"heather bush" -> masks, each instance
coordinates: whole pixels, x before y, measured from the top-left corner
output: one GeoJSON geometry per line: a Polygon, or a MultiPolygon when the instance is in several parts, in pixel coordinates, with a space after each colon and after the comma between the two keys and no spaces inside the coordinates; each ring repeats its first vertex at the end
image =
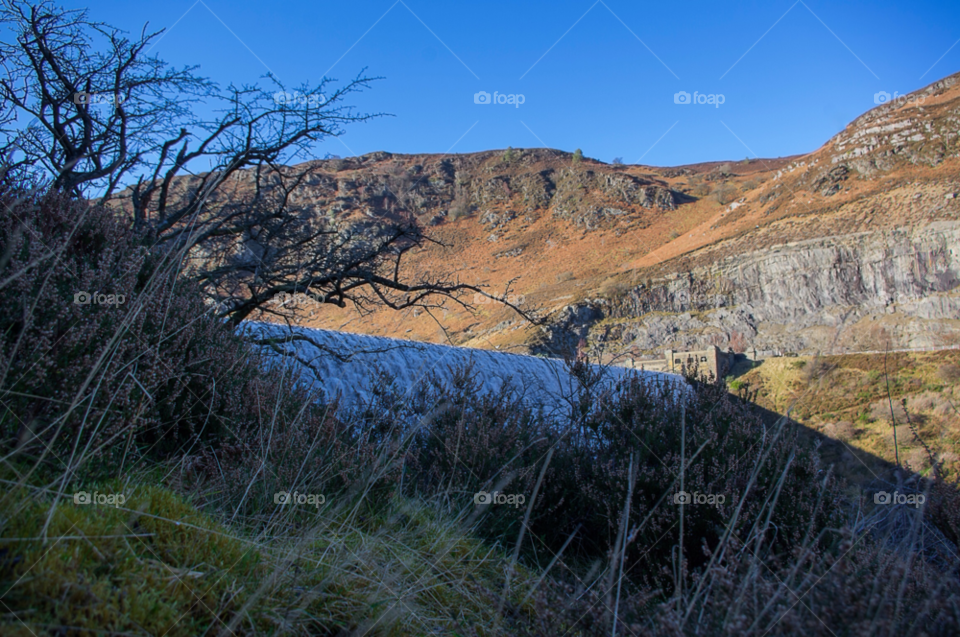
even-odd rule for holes
{"type": "MultiPolygon", "coordinates": [[[[183,458],[178,476],[183,488],[197,493],[204,504],[233,516],[239,515],[249,518],[272,518],[277,511],[275,493],[297,493],[323,496],[324,505],[345,506],[348,494],[361,497],[367,507],[381,505],[393,492],[399,474],[382,454],[388,447],[348,420],[338,417],[336,404],[328,405],[291,368],[266,365],[267,373],[256,377],[244,387],[240,413],[235,414],[236,430],[216,443],[204,446],[195,454],[183,458]]],[[[326,506],[308,510],[292,506],[283,511],[285,519],[294,514],[313,515],[326,506]]]]}
{"type": "MultiPolygon", "coordinates": [[[[179,466],[178,478],[190,480],[232,455],[244,460],[224,486],[246,485],[241,476],[254,475],[251,465],[265,461],[270,468],[264,488],[296,480],[289,467],[312,466],[321,460],[326,472],[344,483],[353,480],[350,467],[368,461],[354,446],[347,453],[340,444],[354,444],[355,434],[337,423],[320,396],[312,395],[296,375],[273,367],[226,324],[212,316],[195,286],[177,276],[176,257],[151,249],[114,212],[55,194],[24,193],[4,182],[0,197],[0,243],[5,254],[0,272],[0,303],[6,310],[0,318],[0,395],[6,408],[0,416],[5,454],[26,465],[38,463],[46,471],[84,479],[118,475],[142,462],[166,459],[179,466]],[[108,305],[74,303],[74,295],[80,292],[123,295],[123,303],[108,305]]],[[[317,475],[306,472],[302,478],[316,481],[317,475]]]]}
{"type": "MultiPolygon", "coordinates": [[[[960,587],[957,580],[920,561],[912,560],[909,554],[892,551],[870,537],[856,536],[847,529],[834,532],[840,537],[836,551],[825,552],[799,547],[785,564],[758,557],[742,543],[731,541],[722,562],[693,577],[689,587],[666,601],[653,602],[649,589],[622,596],[617,609],[619,635],[735,635],[752,636],[809,635],[948,635],[960,631],[960,587]]],[[[602,593],[576,584],[575,579],[565,586],[553,583],[538,590],[536,619],[530,621],[542,634],[591,635],[611,635],[612,611],[602,593]]]]}
{"type": "Polygon", "coordinates": [[[193,287],[178,279],[172,258],[151,250],[113,212],[53,193],[23,192],[5,181],[0,186],[0,242],[5,257],[0,270],[0,325],[0,393],[6,406],[0,421],[5,450],[58,471],[108,474],[145,456],[169,455],[201,440],[217,438],[228,424],[219,416],[236,401],[245,352],[230,332],[209,315],[193,287]],[[209,369],[233,370],[214,379],[207,373],[209,369]]]}
{"type": "Polygon", "coordinates": [[[725,536],[759,541],[765,555],[779,555],[828,526],[840,524],[839,491],[821,470],[815,453],[784,423],[771,428],[746,404],[714,383],[699,383],[689,392],[676,391],[675,386],[644,383],[638,376],[610,391],[584,364],[574,363],[573,371],[582,383],[568,397],[568,414],[548,417],[528,407],[508,381],[495,392],[485,392],[469,369],[456,370],[448,387],[432,376],[409,395],[396,395],[388,379],[379,379],[375,410],[369,406],[355,415],[358,429],[380,431],[393,426],[403,441],[397,456],[403,464],[403,493],[428,500],[460,516],[481,536],[497,541],[519,537],[522,528],[532,539],[520,552],[529,561],[545,551],[585,565],[620,551],[630,583],[662,586],[675,578],[669,566],[680,538],[681,507],[673,500],[682,487],[687,493],[722,495],[725,501],[717,505],[689,504],[684,507],[683,553],[685,573],[706,565],[704,549],[716,547],[725,536]],[[522,506],[496,505],[476,507],[473,498],[479,491],[524,495],[522,506]]]}
{"type": "Polygon", "coordinates": [[[632,544],[625,558],[638,572],[654,573],[669,562],[671,549],[679,538],[680,507],[673,500],[677,491],[724,496],[723,504],[688,504],[684,509],[683,550],[692,569],[704,563],[703,546],[714,547],[725,532],[745,539],[755,534],[764,515],[777,529],[769,550],[782,552],[800,540],[811,526],[818,529],[837,521],[837,493],[832,485],[816,489],[819,468],[817,455],[799,442],[796,431],[785,426],[767,427],[756,413],[714,384],[700,384],[690,397],[634,380],[617,400],[605,402],[590,412],[571,439],[571,452],[560,456],[553,479],[546,483],[544,497],[567,502],[564,517],[554,515],[533,523],[556,545],[579,524],[585,539],[580,546],[609,550],[623,529],[631,529],[632,544]],[[628,471],[632,464],[635,473],[632,494],[628,471]],[[629,499],[630,513],[625,521],[623,512],[629,499]]]}
{"type": "MultiPolygon", "coordinates": [[[[960,614],[957,562],[932,561],[902,537],[893,545],[873,530],[845,525],[839,485],[786,419],[771,425],[742,397],[731,396],[719,382],[692,382],[687,390],[634,377],[611,387],[582,359],[569,362],[574,377],[564,414],[543,414],[507,379],[497,391],[486,391],[471,368],[454,369],[449,384],[432,374],[412,389],[402,389],[382,372],[371,370],[372,400],[356,409],[344,410],[312,387],[302,368],[266,357],[208,311],[198,290],[178,276],[178,256],[153,249],[111,210],[0,182],[0,317],[0,390],[5,463],[2,475],[42,494],[42,506],[16,488],[0,500],[2,537],[39,536],[48,516],[53,534],[67,535],[72,522],[104,535],[66,571],[33,539],[12,560],[0,561],[0,583],[11,590],[17,612],[36,607],[63,621],[55,599],[64,582],[79,575],[96,586],[69,598],[73,606],[95,597],[114,607],[123,596],[103,573],[139,573],[147,582],[161,581],[165,571],[151,563],[153,549],[116,540],[142,528],[161,535],[153,541],[179,573],[204,573],[192,561],[250,555],[236,574],[251,587],[239,598],[223,587],[224,614],[235,628],[247,611],[266,630],[275,605],[284,606],[284,625],[297,607],[325,617],[298,620],[302,635],[315,627],[376,625],[389,611],[374,611],[393,581],[435,614],[436,625],[461,631],[460,617],[442,617],[443,604],[421,582],[470,607],[487,634],[948,634],[956,631],[960,614]],[[54,516],[55,481],[83,483],[117,477],[110,485],[159,483],[192,499],[142,519],[116,511],[105,517],[67,506],[54,516]],[[194,552],[170,525],[201,511],[224,525],[216,542],[198,542],[194,552]],[[322,506],[280,506],[275,497],[281,492],[324,495],[322,506]],[[523,495],[520,506],[474,504],[478,491],[523,495]],[[73,303],[78,292],[123,295],[123,304],[73,303]],[[679,491],[724,497],[722,502],[677,504],[679,491]],[[22,581],[24,555],[42,575],[22,581]],[[512,556],[498,554],[468,538],[475,535],[512,556]],[[345,572],[361,573],[346,589],[339,583],[345,572]],[[91,563],[99,550],[109,564],[107,571],[91,563]],[[38,466],[44,485],[23,476],[38,466]],[[443,573],[432,571],[433,555],[443,560],[443,573]],[[428,521],[425,504],[445,522],[428,521]],[[224,538],[240,529],[252,539],[224,538]]],[[[911,515],[929,521],[948,542],[960,542],[960,496],[934,465],[927,508],[911,515]]],[[[128,628],[134,616],[111,610],[111,626],[128,628]]],[[[192,598],[179,588],[169,603],[189,609],[192,598]]],[[[221,625],[220,610],[197,619],[197,626],[221,625]]],[[[173,502],[163,490],[150,493],[154,508],[173,502]]],[[[157,625],[169,626],[180,612],[167,607],[157,625]]]]}
{"type": "MultiPolygon", "coordinates": [[[[406,466],[410,476],[406,481],[408,492],[435,501],[456,511],[473,510],[475,493],[501,491],[513,494],[531,494],[536,480],[537,466],[547,452],[551,439],[546,420],[523,403],[522,396],[510,382],[504,382],[497,392],[485,392],[470,368],[453,370],[451,384],[444,387],[433,374],[409,403],[415,411],[430,414],[423,424],[413,419],[415,427],[406,446],[406,466]]],[[[525,509],[514,506],[486,519],[483,530],[490,537],[517,532],[525,509]]]]}

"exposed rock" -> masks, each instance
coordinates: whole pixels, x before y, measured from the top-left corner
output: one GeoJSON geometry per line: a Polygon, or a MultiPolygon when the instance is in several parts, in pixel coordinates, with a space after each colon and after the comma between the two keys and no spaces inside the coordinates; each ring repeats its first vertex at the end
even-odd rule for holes
{"type": "Polygon", "coordinates": [[[683,198],[662,184],[589,160],[576,164],[560,162],[564,158],[556,151],[517,150],[509,162],[499,153],[478,153],[453,157],[440,155],[408,156],[377,152],[355,158],[319,160],[308,164],[312,168],[294,198],[307,206],[370,218],[388,218],[402,214],[413,214],[425,224],[436,225],[452,219],[446,212],[455,208],[483,211],[478,220],[489,229],[498,228],[519,214],[533,220],[546,210],[585,229],[593,229],[612,219],[636,215],[639,210],[673,209],[683,198]]]}
{"type": "Polygon", "coordinates": [[[575,353],[580,338],[586,338],[592,325],[603,318],[604,314],[599,304],[580,304],[564,306],[557,320],[543,328],[543,339],[532,348],[533,353],[556,357],[561,357],[575,353]]]}
{"type": "Polygon", "coordinates": [[[953,86],[958,79],[955,75],[946,78],[908,96],[902,96],[868,112],[855,120],[841,133],[834,137],[828,145],[832,147],[831,163],[848,163],[858,171],[867,175],[879,171],[888,172],[901,161],[916,164],[935,166],[941,163],[946,156],[957,157],[960,152],[958,141],[956,116],[936,112],[940,107],[934,100],[953,86]]]}
{"type": "Polygon", "coordinates": [[[850,171],[846,165],[841,164],[821,174],[812,185],[812,190],[817,191],[823,196],[830,196],[836,194],[841,188],[841,182],[847,179],[850,171]]]}
{"type": "MultiPolygon", "coordinates": [[[[869,345],[854,324],[871,316],[895,314],[900,322],[911,322],[917,328],[896,333],[890,329],[891,347],[933,347],[960,335],[960,326],[943,326],[943,320],[960,318],[960,222],[939,221],[916,229],[908,228],[795,242],[742,255],[665,280],[637,287],[607,307],[589,303],[564,310],[550,331],[560,333],[569,328],[578,336],[599,333],[598,321],[606,319],[603,331],[612,345],[654,351],[667,347],[700,348],[739,332],[750,348],[811,353],[854,344],[848,340],[856,338],[861,348],[869,345]],[[923,328],[922,321],[938,321],[937,330],[923,328]],[[849,334],[836,340],[842,326],[849,334]]],[[[570,346],[556,334],[547,340],[551,347],[570,346]]]]}
{"type": "Polygon", "coordinates": [[[518,247],[494,254],[494,257],[498,259],[501,258],[506,258],[519,256],[523,252],[524,248],[522,247],[518,247]]]}
{"type": "Polygon", "coordinates": [[[487,211],[480,218],[480,223],[484,225],[488,231],[492,231],[505,225],[516,218],[516,213],[510,209],[501,213],[487,211]]]}

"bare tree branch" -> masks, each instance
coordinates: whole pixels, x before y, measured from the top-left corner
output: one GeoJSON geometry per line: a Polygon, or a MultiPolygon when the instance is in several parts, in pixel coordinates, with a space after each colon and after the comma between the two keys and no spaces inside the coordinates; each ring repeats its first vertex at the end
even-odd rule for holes
{"type": "Polygon", "coordinates": [[[316,142],[342,134],[344,126],[379,116],[355,112],[345,101],[377,79],[360,75],[338,87],[331,78],[290,91],[268,74],[265,86],[229,86],[223,90],[188,67],[178,70],[145,53],[162,32],[143,30],[133,39],[114,27],[90,20],[85,11],[65,11],[48,0],[1,0],[0,21],[14,39],[0,42],[0,98],[0,131],[6,134],[0,154],[16,156],[12,164],[45,174],[56,188],[78,197],[95,198],[126,213],[147,242],[183,264],[184,273],[199,281],[222,317],[237,325],[258,312],[287,320],[296,310],[274,301],[282,295],[304,295],[313,302],[344,307],[349,303],[362,314],[378,308],[444,308],[447,301],[471,311],[470,293],[502,302],[536,324],[536,310],[522,310],[510,300],[455,278],[424,276],[408,269],[404,256],[437,241],[426,236],[407,207],[418,181],[398,167],[388,175],[386,187],[402,221],[346,222],[297,202],[296,193],[310,176],[310,165],[288,166],[297,158],[309,158],[316,142]],[[200,102],[220,104],[218,116],[201,120],[192,110],[200,102]],[[210,169],[201,173],[194,168],[208,164],[210,169]]]}

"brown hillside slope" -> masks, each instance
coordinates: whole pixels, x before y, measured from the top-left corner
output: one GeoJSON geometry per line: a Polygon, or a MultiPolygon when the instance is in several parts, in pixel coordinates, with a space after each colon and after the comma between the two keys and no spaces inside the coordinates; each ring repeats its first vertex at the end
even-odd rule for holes
{"type": "MultiPolygon", "coordinates": [[[[347,219],[416,218],[439,243],[416,254],[407,264],[408,274],[457,271],[461,279],[502,291],[510,280],[515,300],[540,308],[571,335],[651,355],[666,346],[683,347],[712,342],[726,346],[735,330],[753,347],[816,350],[836,341],[836,307],[854,307],[846,326],[902,306],[936,298],[937,308],[913,308],[886,330],[941,331],[945,342],[956,338],[960,325],[951,322],[958,273],[955,248],[949,248],[960,212],[956,193],[960,192],[960,74],[941,80],[899,102],[882,105],[861,116],[821,148],[807,155],[665,168],[612,165],[550,149],[512,149],[461,155],[393,155],[382,151],[356,158],[310,161],[311,177],[298,194],[299,204],[347,219]],[[828,279],[807,291],[819,318],[798,322],[796,309],[781,316],[770,309],[782,301],[747,291],[769,279],[788,281],[822,269],[840,253],[854,255],[839,277],[856,281],[835,300],[822,290],[837,283],[828,279]],[[870,255],[895,241],[883,233],[931,227],[935,235],[903,239],[902,253],[929,252],[917,273],[898,261],[893,273],[863,273],[888,257],[870,255]],[[723,280],[725,300],[687,282],[687,296],[676,286],[694,273],[723,280]],[[803,254],[772,270],[768,256],[786,247],[803,254]],[[725,328],[722,317],[704,318],[696,313],[719,308],[742,315],[725,328]],[[739,280],[728,270],[746,265],[757,268],[757,280],[739,280]],[[637,321],[652,312],[668,315],[664,330],[637,321]],[[824,246],[823,241],[844,242],[854,236],[857,246],[824,246]],[[652,290],[664,300],[650,305],[641,298],[652,290]]],[[[311,308],[302,318],[305,325],[482,347],[557,352],[569,347],[570,340],[527,327],[501,305],[486,303],[471,313],[452,306],[431,316],[419,311],[375,313],[363,316],[336,308],[311,308]]],[[[854,349],[865,344],[862,325],[844,343],[854,349]]]]}

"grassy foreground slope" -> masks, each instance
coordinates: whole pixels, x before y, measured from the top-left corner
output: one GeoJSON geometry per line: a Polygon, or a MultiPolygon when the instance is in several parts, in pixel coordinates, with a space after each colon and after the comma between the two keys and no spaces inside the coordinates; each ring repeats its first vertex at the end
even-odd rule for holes
{"type": "MultiPolygon", "coordinates": [[[[499,619],[496,610],[505,552],[465,535],[459,526],[414,501],[395,501],[387,514],[359,518],[348,511],[326,512],[302,527],[257,534],[244,525],[228,525],[167,488],[152,486],[148,475],[141,480],[116,481],[91,487],[100,493],[128,493],[122,506],[79,506],[64,502],[51,510],[52,494],[24,491],[32,503],[7,520],[1,540],[20,542],[3,550],[7,568],[23,574],[5,594],[4,635],[112,633],[185,636],[224,631],[228,634],[453,634],[492,625],[499,619]]],[[[534,601],[519,598],[536,583],[532,573],[523,567],[513,576],[517,586],[506,601],[520,612],[533,613],[534,601]]]]}
{"type": "Polygon", "coordinates": [[[949,634],[960,631],[960,582],[956,579],[960,497],[939,473],[923,484],[894,486],[927,499],[925,508],[893,506],[865,519],[864,498],[850,496],[834,470],[785,418],[770,424],[757,407],[728,393],[720,383],[697,383],[688,395],[630,380],[610,394],[583,358],[568,362],[577,384],[565,416],[549,420],[523,404],[523,394],[507,385],[491,395],[470,369],[459,369],[450,383],[427,381],[411,393],[372,373],[378,393],[359,410],[345,410],[303,383],[295,368],[272,363],[213,314],[174,260],[112,213],[88,204],[0,180],[0,305],[9,310],[0,316],[0,480],[0,625],[4,634],[470,635],[949,634]],[[82,303],[83,293],[112,294],[115,302],[82,303]]]}

